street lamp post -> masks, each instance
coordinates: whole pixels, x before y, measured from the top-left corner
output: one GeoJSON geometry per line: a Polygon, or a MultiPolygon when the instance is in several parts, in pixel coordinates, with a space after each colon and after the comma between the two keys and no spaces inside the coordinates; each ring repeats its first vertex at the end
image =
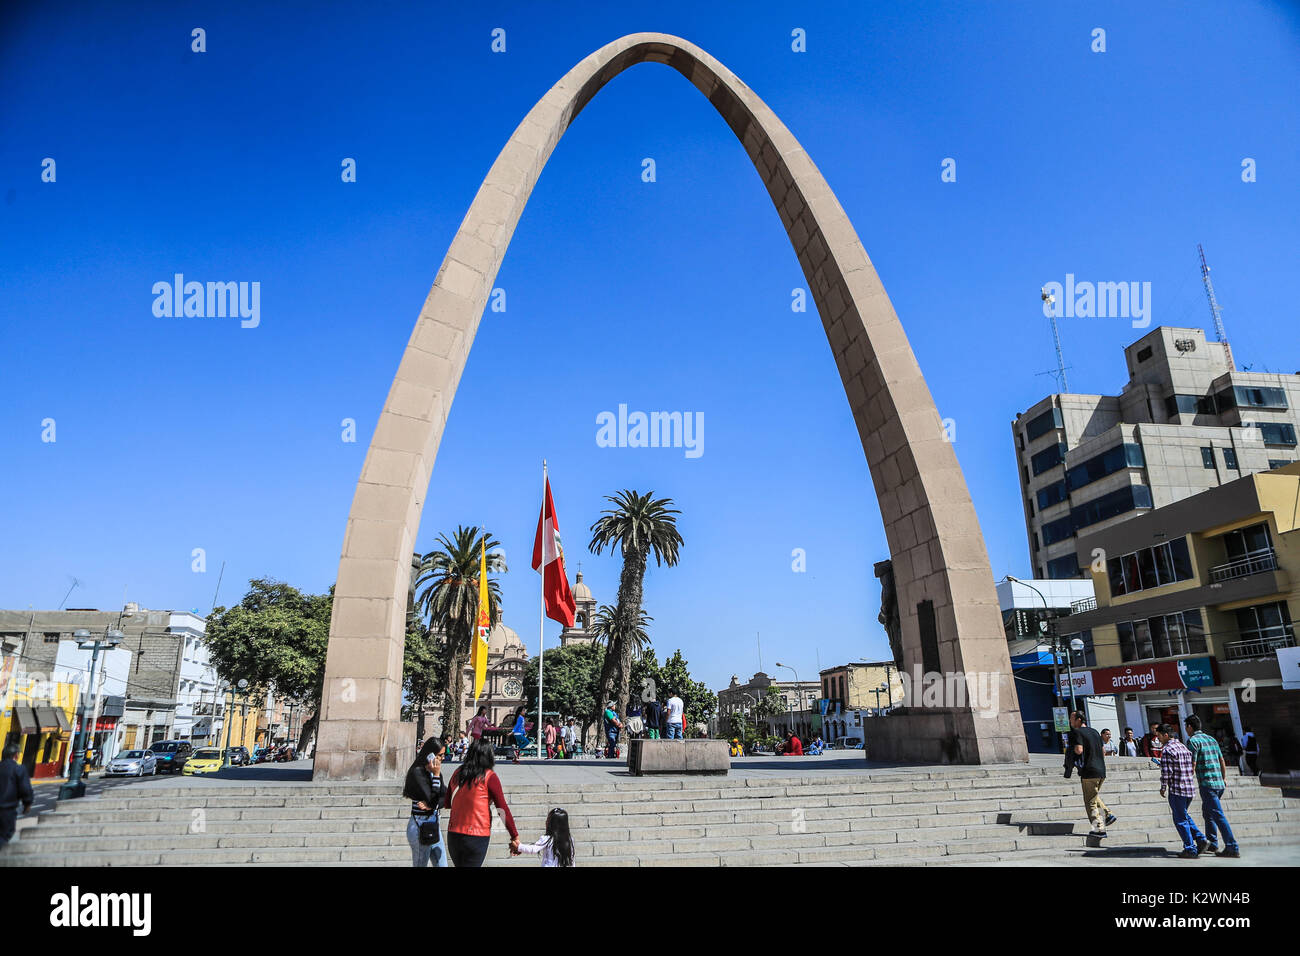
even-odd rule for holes
{"type": "Polygon", "coordinates": [[[795,677],[795,685],[794,692],[791,699],[790,724],[790,729],[793,734],[794,726],[795,719],[794,714],[793,703],[794,697],[800,693],[800,684],[796,668],[777,662],[775,666],[791,670],[795,677]]]}
{"type": "MultiPolygon", "coordinates": [[[[1033,590],[1042,600],[1045,612],[1049,617],[1045,622],[1050,639],[1053,657],[1053,673],[1057,706],[1062,706],[1063,700],[1059,685],[1059,664],[1057,638],[1055,623],[1050,617],[1050,610],[1044,596],[1041,591],[1029,583],[1008,574],[1005,580],[1020,584],[1033,590]]],[[[1073,702],[1073,688],[1072,671],[1068,671],[1068,676],[1071,686],[1071,694],[1073,702]]]]}
{"type": "MultiPolygon", "coordinates": [[[[86,787],[82,779],[84,767],[86,742],[89,729],[86,724],[85,699],[81,701],[82,720],[81,733],[74,745],[73,760],[69,778],[60,788],[59,799],[79,798],[84,796],[86,787]]],[[[121,643],[124,636],[121,631],[106,626],[102,641],[93,637],[87,629],[78,629],[74,635],[79,647],[84,650],[89,646],[92,650],[90,674],[89,692],[94,692],[97,663],[100,650],[110,651],[121,643]]]]}

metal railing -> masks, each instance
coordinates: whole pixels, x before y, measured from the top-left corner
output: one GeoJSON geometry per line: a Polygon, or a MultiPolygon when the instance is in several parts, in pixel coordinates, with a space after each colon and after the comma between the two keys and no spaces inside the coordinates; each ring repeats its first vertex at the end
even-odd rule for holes
{"type": "Polygon", "coordinates": [[[1264,552],[1238,559],[1210,569],[1210,578],[1212,583],[1219,583],[1259,573],[1277,570],[1276,552],[1270,551],[1264,552]]]}
{"type": "Polygon", "coordinates": [[[1078,614],[1097,609],[1097,602],[1095,597],[1078,600],[1071,603],[1071,614],[1078,614]]]}
{"type": "Polygon", "coordinates": [[[1225,660],[1238,660],[1271,656],[1277,649],[1296,646],[1294,634],[1290,633],[1280,636],[1268,638],[1260,638],[1229,643],[1223,646],[1225,660]]]}

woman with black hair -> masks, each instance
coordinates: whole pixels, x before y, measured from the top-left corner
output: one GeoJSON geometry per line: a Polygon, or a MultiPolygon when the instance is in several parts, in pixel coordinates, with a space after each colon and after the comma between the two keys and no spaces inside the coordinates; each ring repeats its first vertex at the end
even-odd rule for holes
{"type": "Polygon", "coordinates": [[[429,865],[445,867],[449,864],[439,829],[439,814],[444,794],[444,786],[440,771],[445,745],[441,738],[431,738],[424,743],[406,775],[403,795],[412,801],[411,813],[407,826],[407,836],[412,852],[413,866],[418,868],[429,865]]]}
{"type": "Polygon", "coordinates": [[[493,770],[494,758],[492,746],[482,739],[471,742],[463,761],[452,775],[445,794],[444,807],[451,810],[447,838],[447,848],[456,867],[481,867],[486,856],[490,840],[493,806],[499,809],[511,838],[510,848],[512,853],[516,852],[519,844],[518,833],[503,793],[499,779],[493,770]]]}
{"type": "Polygon", "coordinates": [[[518,763],[521,751],[527,746],[528,740],[526,732],[525,707],[521,705],[516,709],[512,731],[514,746],[512,752],[512,763],[518,763]]]}

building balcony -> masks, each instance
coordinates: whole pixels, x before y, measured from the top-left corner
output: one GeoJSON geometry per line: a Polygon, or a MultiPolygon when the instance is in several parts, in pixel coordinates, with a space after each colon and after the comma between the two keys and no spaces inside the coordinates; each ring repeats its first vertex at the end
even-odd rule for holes
{"type": "Polygon", "coordinates": [[[1070,615],[1083,613],[1097,609],[1098,605],[1095,598],[1087,598],[1072,602],[1070,606],[1070,615]]]}
{"type": "Polygon", "coordinates": [[[1271,550],[1242,558],[1220,565],[1211,568],[1209,573],[1212,585],[1256,574],[1277,570],[1278,566],[1275,552],[1271,550]]]}
{"type": "Polygon", "coordinates": [[[1229,661],[1268,657],[1272,656],[1279,648],[1294,647],[1296,643],[1294,634],[1288,634],[1272,637],[1258,638],[1227,643],[1222,646],[1223,658],[1229,661]]]}

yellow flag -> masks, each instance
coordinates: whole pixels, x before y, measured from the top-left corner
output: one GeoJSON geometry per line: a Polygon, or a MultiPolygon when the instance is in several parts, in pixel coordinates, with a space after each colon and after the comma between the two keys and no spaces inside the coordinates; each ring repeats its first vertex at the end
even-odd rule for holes
{"type": "Polygon", "coordinates": [[[479,598],[476,636],[472,654],[472,661],[474,669],[474,700],[477,705],[485,679],[489,647],[490,615],[489,593],[488,588],[484,537],[481,543],[481,552],[479,586],[479,598]]]}

